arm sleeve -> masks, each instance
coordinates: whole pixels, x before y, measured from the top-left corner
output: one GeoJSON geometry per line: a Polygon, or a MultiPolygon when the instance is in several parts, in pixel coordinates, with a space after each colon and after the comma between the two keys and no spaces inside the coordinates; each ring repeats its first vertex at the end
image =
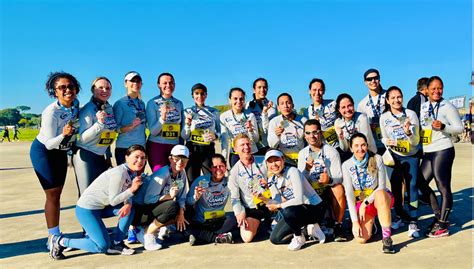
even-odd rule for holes
{"type": "Polygon", "coordinates": [[[390,138],[388,135],[386,128],[387,127],[384,123],[386,118],[386,114],[382,114],[382,115],[379,120],[379,125],[381,130],[382,138],[381,142],[387,147],[388,146],[387,143],[390,138]]]}
{"type": "Polygon", "coordinates": [[[252,112],[249,116],[249,118],[253,127],[252,130],[253,128],[252,132],[248,132],[248,134],[252,137],[253,141],[258,141],[259,137],[259,131],[258,124],[256,120],[255,116],[252,112]]]}
{"type": "Polygon", "coordinates": [[[121,191],[124,181],[124,176],[128,176],[125,171],[120,173],[107,175],[107,176],[109,180],[109,198],[110,204],[111,206],[115,206],[127,200],[133,196],[133,194],[128,187],[124,192],[121,192],[121,191]]]}
{"type": "Polygon", "coordinates": [[[221,144],[221,150],[222,154],[226,159],[226,160],[230,157],[228,156],[229,150],[230,136],[229,131],[225,125],[225,123],[224,125],[225,120],[222,113],[220,117],[221,133],[221,138],[220,136],[221,144]]]}
{"type": "Polygon", "coordinates": [[[419,133],[420,125],[418,117],[416,114],[417,113],[412,113],[410,119],[411,125],[410,130],[412,133],[412,134],[409,138],[411,146],[412,145],[417,146],[419,143],[420,137],[419,133]]]}
{"type": "Polygon", "coordinates": [[[91,142],[100,132],[104,130],[104,124],[99,123],[96,119],[96,115],[92,115],[91,111],[86,111],[82,110],[85,112],[81,113],[80,114],[79,120],[80,122],[79,133],[80,131],[81,140],[85,143],[91,142]]]}
{"type": "Polygon", "coordinates": [[[442,131],[449,134],[454,135],[462,133],[463,129],[463,125],[460,119],[460,116],[457,110],[451,105],[447,105],[446,108],[446,118],[449,122],[443,122],[444,125],[445,123],[445,127],[442,131]]]}
{"type": "Polygon", "coordinates": [[[277,123],[276,117],[270,121],[268,129],[268,136],[267,138],[269,146],[273,148],[277,148],[280,142],[280,138],[276,135],[275,131],[277,123]]]}
{"type": "MultiPolygon", "coordinates": [[[[329,185],[333,186],[337,184],[339,184],[343,182],[343,177],[341,169],[341,162],[339,153],[335,150],[333,150],[329,156],[329,167],[328,171],[331,179],[332,179],[332,183],[329,185]]],[[[328,148],[330,147],[329,145],[328,148]]]]}
{"type": "Polygon", "coordinates": [[[147,103],[146,112],[146,114],[147,122],[150,133],[152,136],[156,136],[161,132],[162,128],[162,123],[160,117],[160,112],[159,108],[155,103],[153,99],[147,103]]]}
{"type": "Polygon", "coordinates": [[[196,202],[195,198],[194,200],[195,189],[201,179],[200,176],[193,181],[192,185],[191,185],[186,197],[186,204],[193,206],[196,202]]]}
{"type": "Polygon", "coordinates": [[[184,181],[184,185],[182,189],[180,190],[179,195],[177,198],[177,201],[180,207],[181,208],[185,208],[186,196],[188,192],[189,187],[187,178],[184,181]]]}
{"type": "Polygon", "coordinates": [[[245,209],[241,203],[240,196],[240,190],[237,181],[237,169],[232,169],[229,176],[229,182],[228,186],[231,194],[231,202],[233,210],[235,215],[238,215],[245,212],[245,209]]]}
{"type": "Polygon", "coordinates": [[[161,194],[162,189],[163,185],[161,185],[165,183],[165,180],[159,176],[156,176],[150,179],[150,183],[145,193],[144,199],[144,203],[147,204],[153,204],[159,201],[162,195],[161,194]],[[162,181],[162,184],[158,183],[162,181]]]}
{"type": "Polygon", "coordinates": [[[358,221],[357,213],[355,205],[355,202],[354,191],[348,165],[344,165],[346,164],[345,162],[342,166],[343,181],[343,185],[345,190],[345,194],[348,208],[350,215],[351,221],[354,222],[358,221]]]}
{"type": "Polygon", "coordinates": [[[189,127],[186,123],[186,116],[189,112],[189,109],[185,109],[184,111],[183,109],[182,122],[182,129],[180,130],[183,130],[181,135],[184,140],[187,141],[190,137],[191,133],[191,129],[192,123],[189,127]]]}
{"type": "Polygon", "coordinates": [[[119,100],[115,102],[113,106],[114,116],[116,121],[117,127],[117,131],[120,132],[120,129],[124,126],[125,126],[123,122],[122,123],[123,117],[123,110],[120,103],[120,100],[119,100]]]}
{"type": "Polygon", "coordinates": [[[215,131],[216,139],[219,139],[221,136],[221,129],[220,118],[220,114],[218,110],[217,109],[213,112],[215,119],[215,131]]]}
{"type": "Polygon", "coordinates": [[[59,147],[60,144],[65,137],[62,133],[62,131],[57,137],[55,132],[59,123],[58,124],[58,120],[54,117],[52,113],[48,113],[44,115],[42,115],[42,131],[46,139],[45,146],[48,150],[51,150],[59,147]]]}
{"type": "Polygon", "coordinates": [[[303,185],[302,181],[305,180],[297,169],[289,169],[288,172],[288,177],[292,185],[294,198],[281,203],[281,207],[284,208],[291,206],[299,205],[303,204],[304,200],[303,189],[303,185]]]}

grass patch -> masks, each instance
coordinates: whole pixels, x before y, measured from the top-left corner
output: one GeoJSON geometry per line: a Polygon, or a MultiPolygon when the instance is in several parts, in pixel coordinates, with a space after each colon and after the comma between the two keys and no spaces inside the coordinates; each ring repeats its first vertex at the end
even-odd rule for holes
{"type": "MultiPolygon", "coordinates": [[[[19,132],[18,137],[20,140],[21,141],[32,141],[35,139],[39,132],[39,129],[23,128],[19,128],[19,132]]],[[[9,131],[10,140],[14,139],[13,138],[13,130],[9,130],[10,132],[9,131]]],[[[0,136],[3,137],[3,130],[0,136]]],[[[7,140],[3,141],[6,142],[7,142],[7,140]]]]}

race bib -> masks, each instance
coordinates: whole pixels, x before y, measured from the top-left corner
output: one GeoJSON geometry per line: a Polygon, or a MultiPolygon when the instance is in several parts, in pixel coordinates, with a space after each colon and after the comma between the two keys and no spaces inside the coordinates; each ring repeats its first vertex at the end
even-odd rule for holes
{"type": "Polygon", "coordinates": [[[209,221],[207,220],[212,220],[222,218],[225,216],[225,211],[223,210],[218,210],[216,211],[205,211],[204,214],[204,220],[209,221]]]}
{"type": "Polygon", "coordinates": [[[432,130],[430,129],[422,129],[421,132],[421,136],[422,144],[425,145],[431,144],[431,140],[432,130]]]}
{"type": "Polygon", "coordinates": [[[354,195],[357,201],[362,201],[366,198],[370,196],[373,192],[375,190],[371,189],[364,189],[363,193],[361,190],[354,190],[354,195]]]}
{"type": "Polygon", "coordinates": [[[408,140],[397,140],[397,145],[395,146],[390,146],[391,149],[400,153],[406,153],[410,152],[410,144],[408,140]]]}
{"type": "Polygon", "coordinates": [[[296,162],[298,162],[298,154],[300,153],[296,152],[294,153],[286,153],[284,154],[287,158],[296,162]]]}
{"type": "Polygon", "coordinates": [[[381,129],[380,127],[376,127],[375,129],[375,133],[376,137],[378,140],[382,140],[383,136],[382,135],[381,129]]]}
{"type": "Polygon", "coordinates": [[[101,133],[99,140],[97,143],[97,146],[108,146],[112,144],[115,139],[117,135],[118,134],[114,131],[106,131],[101,133]]]}
{"type": "Polygon", "coordinates": [[[338,140],[337,134],[334,126],[330,127],[330,128],[323,132],[323,136],[327,142],[327,143],[332,145],[334,143],[338,140]]]}
{"type": "Polygon", "coordinates": [[[194,129],[191,133],[191,140],[193,143],[205,145],[209,145],[210,143],[210,141],[206,141],[204,134],[205,134],[205,130],[201,129],[194,129]]]}
{"type": "MultiPolygon", "coordinates": [[[[268,199],[271,199],[271,193],[269,189],[268,189],[264,191],[260,194],[264,197],[268,199]]],[[[259,198],[255,196],[253,196],[253,201],[255,205],[259,205],[263,203],[264,204],[265,202],[259,198]]]]}
{"type": "Polygon", "coordinates": [[[179,137],[180,133],[180,124],[163,124],[162,129],[162,137],[166,139],[176,139],[179,137]]]}
{"type": "Polygon", "coordinates": [[[318,194],[319,195],[321,195],[324,191],[328,185],[324,184],[321,183],[317,181],[313,181],[312,183],[311,181],[311,185],[313,188],[318,194]]]}

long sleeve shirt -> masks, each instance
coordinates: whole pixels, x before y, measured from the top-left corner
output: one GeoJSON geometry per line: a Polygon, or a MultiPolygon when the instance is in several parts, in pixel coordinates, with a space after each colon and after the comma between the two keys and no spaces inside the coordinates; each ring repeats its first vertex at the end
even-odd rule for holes
{"type": "Polygon", "coordinates": [[[113,107],[114,115],[117,126],[117,131],[119,132],[116,143],[116,147],[121,148],[127,148],[135,144],[145,146],[146,140],[146,136],[145,132],[146,126],[146,121],[145,104],[141,99],[137,98],[132,98],[128,96],[124,96],[115,102],[113,107]],[[135,118],[141,119],[141,124],[137,126],[133,129],[127,132],[122,133],[120,130],[122,127],[131,125],[135,118]]]}
{"type": "Polygon", "coordinates": [[[392,114],[392,112],[388,111],[382,114],[380,119],[380,123],[382,135],[382,142],[388,147],[390,147],[390,150],[396,154],[404,156],[412,156],[418,152],[419,136],[419,121],[417,116],[415,112],[409,109],[404,109],[404,111],[397,115],[392,114]],[[404,132],[403,126],[404,122],[400,122],[400,120],[404,120],[404,118],[410,120],[410,132],[413,133],[409,136],[404,132]],[[391,139],[397,141],[397,146],[389,146],[387,143],[388,139],[391,139]]]}
{"type": "Polygon", "coordinates": [[[155,143],[168,144],[179,144],[179,138],[184,127],[183,103],[179,100],[173,97],[166,99],[162,95],[158,95],[148,101],[146,109],[147,122],[150,133],[148,140],[155,143]],[[170,112],[169,110],[164,121],[161,118],[160,106],[166,105],[170,107],[170,112]]]}
{"type": "Polygon", "coordinates": [[[232,146],[233,140],[237,134],[241,133],[246,134],[250,137],[252,149],[252,153],[256,153],[258,149],[255,142],[258,142],[259,136],[257,122],[254,114],[247,110],[244,110],[241,114],[236,114],[235,115],[231,108],[230,110],[226,111],[220,115],[221,131],[221,141],[222,155],[227,158],[229,153],[234,153],[234,150],[232,146]],[[248,130],[245,126],[245,122],[250,121],[253,127],[253,130],[248,130]]]}
{"type": "Polygon", "coordinates": [[[343,134],[342,138],[338,136],[339,144],[340,148],[344,151],[349,151],[349,141],[351,136],[356,133],[360,133],[364,134],[367,138],[368,146],[369,150],[373,152],[377,152],[377,148],[371,130],[368,120],[367,115],[357,112],[355,112],[351,120],[345,122],[345,119],[341,118],[336,119],[335,126],[341,128],[343,134]]]}
{"type": "Polygon", "coordinates": [[[196,144],[203,145],[209,145],[210,141],[206,137],[206,132],[214,134],[217,140],[221,135],[220,115],[218,110],[212,107],[205,106],[201,107],[195,105],[185,109],[184,114],[186,119],[186,115],[191,115],[192,119],[190,126],[184,123],[184,128],[182,134],[183,139],[186,141],[190,141],[196,144]]]}
{"type": "Polygon", "coordinates": [[[334,129],[334,123],[337,117],[336,114],[336,108],[335,110],[336,102],[333,100],[323,100],[322,104],[318,106],[311,104],[308,108],[304,110],[304,116],[308,119],[318,119],[321,125],[321,130],[324,131],[323,135],[325,139],[328,144],[334,147],[338,147],[339,142],[337,138],[337,135],[334,129]]]}
{"type": "Polygon", "coordinates": [[[277,115],[277,111],[274,107],[270,107],[267,111],[267,113],[263,113],[263,106],[268,104],[269,101],[265,98],[262,103],[262,105],[259,104],[255,102],[254,101],[253,106],[250,106],[251,102],[247,102],[246,109],[255,115],[257,121],[259,132],[259,141],[258,146],[259,146],[263,147],[268,146],[267,135],[268,137],[268,125],[270,120],[277,115]]]}
{"type": "Polygon", "coordinates": [[[379,124],[379,119],[385,108],[385,96],[386,90],[382,90],[378,95],[372,96],[369,94],[364,97],[359,103],[357,107],[357,112],[364,113],[368,117],[369,123],[372,127],[371,131],[376,144],[376,148],[383,148],[384,146],[382,142],[381,143],[382,136],[379,124]]]}
{"type": "Polygon", "coordinates": [[[268,142],[270,147],[279,149],[281,151],[287,156],[292,159],[296,159],[297,161],[297,156],[300,150],[304,148],[305,144],[304,137],[304,124],[307,119],[300,115],[296,115],[295,120],[289,120],[283,117],[283,115],[278,115],[271,120],[269,124],[268,135],[268,142]],[[279,137],[274,130],[279,127],[283,127],[284,129],[283,133],[279,137]]]}

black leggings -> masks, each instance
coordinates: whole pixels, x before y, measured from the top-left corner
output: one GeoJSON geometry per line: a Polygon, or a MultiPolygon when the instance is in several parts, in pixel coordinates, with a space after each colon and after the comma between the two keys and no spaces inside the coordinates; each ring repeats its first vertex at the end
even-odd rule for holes
{"type": "Polygon", "coordinates": [[[198,177],[201,175],[201,169],[203,174],[204,175],[211,174],[211,170],[212,163],[211,156],[215,154],[215,147],[213,142],[209,145],[196,145],[191,142],[187,142],[186,146],[190,151],[190,157],[186,169],[186,173],[190,184],[198,177]]]}
{"type": "Polygon", "coordinates": [[[214,243],[217,235],[224,233],[231,232],[234,238],[236,238],[238,234],[237,230],[237,223],[236,218],[232,212],[230,214],[226,213],[225,217],[220,219],[209,222],[200,223],[195,221],[191,221],[190,229],[192,234],[201,242],[208,243],[214,243]]]}
{"type": "Polygon", "coordinates": [[[454,146],[450,148],[439,151],[427,153],[425,152],[423,156],[420,169],[422,178],[424,179],[424,184],[420,185],[420,189],[425,195],[429,195],[431,207],[435,215],[435,217],[444,222],[447,222],[453,203],[453,198],[451,188],[451,178],[452,168],[455,156],[454,146]],[[441,211],[434,192],[430,187],[429,184],[434,177],[438,189],[441,194],[441,211]]]}
{"type": "Polygon", "coordinates": [[[177,202],[172,200],[168,200],[163,202],[160,201],[154,204],[142,205],[138,204],[134,205],[135,209],[135,215],[133,220],[132,225],[137,226],[142,226],[147,225],[151,223],[156,219],[159,223],[165,224],[170,221],[175,219],[179,211],[179,206],[177,202]]]}
{"type": "Polygon", "coordinates": [[[321,203],[317,205],[310,205],[302,204],[304,205],[291,206],[284,208],[281,212],[283,217],[278,223],[275,227],[270,236],[270,241],[274,244],[285,244],[289,243],[291,239],[291,235],[294,234],[298,236],[301,235],[301,228],[309,224],[319,223],[322,220],[324,212],[323,205],[322,207],[321,203]]]}

